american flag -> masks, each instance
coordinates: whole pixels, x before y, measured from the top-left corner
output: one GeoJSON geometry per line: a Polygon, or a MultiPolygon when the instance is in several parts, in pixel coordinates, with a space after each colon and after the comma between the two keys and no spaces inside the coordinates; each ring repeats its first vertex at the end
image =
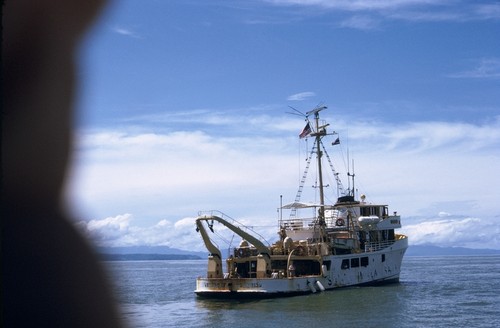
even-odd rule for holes
{"type": "Polygon", "coordinates": [[[311,133],[312,130],[311,129],[309,122],[308,122],[302,131],[299,135],[299,138],[304,138],[311,133]]]}

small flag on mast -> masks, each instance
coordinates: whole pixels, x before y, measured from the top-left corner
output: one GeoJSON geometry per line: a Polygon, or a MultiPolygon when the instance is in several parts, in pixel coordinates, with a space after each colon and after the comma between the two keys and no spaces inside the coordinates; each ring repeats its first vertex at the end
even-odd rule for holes
{"type": "Polygon", "coordinates": [[[312,132],[309,122],[308,122],[302,131],[299,135],[299,138],[304,138],[312,132]]]}
{"type": "Polygon", "coordinates": [[[341,144],[340,143],[340,141],[338,137],[337,137],[335,141],[333,143],[332,141],[332,146],[335,145],[341,144]]]}

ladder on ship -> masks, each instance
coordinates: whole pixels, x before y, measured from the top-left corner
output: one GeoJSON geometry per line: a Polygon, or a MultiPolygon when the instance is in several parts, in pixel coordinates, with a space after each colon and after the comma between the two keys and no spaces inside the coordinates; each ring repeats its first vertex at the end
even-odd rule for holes
{"type": "Polygon", "coordinates": [[[324,146],[322,141],[320,139],[320,143],[322,147],[324,150],[324,154],[326,155],[328,162],[336,181],[337,189],[337,198],[341,196],[339,195],[345,195],[345,191],[343,187],[341,179],[340,180],[339,175],[336,171],[334,167],[330,157],[324,146]]]}
{"type": "MultiPolygon", "coordinates": [[[[307,176],[311,161],[313,153],[314,153],[316,146],[313,146],[313,147],[308,157],[306,162],[306,166],[300,182],[298,190],[294,201],[299,203],[301,196],[302,192],[307,176]]],[[[296,218],[296,216],[297,208],[293,207],[290,213],[290,218],[296,218]]]]}
{"type": "MultiPolygon", "coordinates": [[[[320,144],[327,159],[331,170],[335,179],[337,187],[337,197],[340,197],[340,195],[345,195],[346,191],[345,191],[340,178],[334,167],[331,159],[322,141],[320,139],[320,144]]],[[[316,146],[315,144],[310,152],[306,162],[306,166],[302,175],[297,193],[294,202],[300,202],[301,196],[305,183],[310,166],[311,161],[312,157],[316,150],[316,146]]],[[[293,207],[290,213],[290,219],[296,218],[297,208],[293,207]]]]}

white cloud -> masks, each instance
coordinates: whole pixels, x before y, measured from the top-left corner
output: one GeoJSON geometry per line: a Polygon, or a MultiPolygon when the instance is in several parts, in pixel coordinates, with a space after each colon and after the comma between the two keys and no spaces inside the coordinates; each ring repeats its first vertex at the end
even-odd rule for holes
{"type": "MultiPolygon", "coordinates": [[[[194,220],[185,217],[195,216],[199,210],[219,209],[239,220],[247,220],[257,226],[275,226],[276,209],[279,205],[279,195],[283,195],[283,202],[293,201],[305,164],[305,153],[297,151],[299,144],[306,145],[296,137],[304,125],[302,120],[281,115],[269,120],[247,120],[246,124],[233,125],[238,119],[227,112],[227,122],[220,121],[204,131],[147,132],[146,125],[137,132],[122,130],[91,131],[81,134],[68,189],[68,196],[77,211],[76,217],[90,219],[86,227],[90,234],[104,234],[106,241],[122,245],[138,243],[169,243],[177,239],[189,249],[191,243],[198,242],[199,236],[191,232],[194,228],[194,220]],[[284,122],[277,131],[271,127],[282,118],[284,122]],[[117,216],[116,213],[132,213],[135,220],[132,226],[132,214],[117,216]]],[[[335,167],[340,172],[346,186],[345,174],[347,170],[341,156],[348,144],[355,162],[356,188],[367,195],[369,201],[386,203],[404,217],[439,213],[437,228],[441,229],[451,217],[447,213],[458,213],[473,218],[486,218],[500,214],[496,204],[499,197],[500,176],[496,173],[500,164],[500,118],[481,124],[463,123],[425,122],[398,124],[335,117],[331,127],[340,133],[342,145],[328,148],[335,167]],[[349,120],[349,140],[345,139],[347,132],[341,128],[349,120]]],[[[306,183],[303,201],[314,201],[315,196],[312,181],[306,183]]],[[[330,201],[335,201],[335,182],[327,175],[327,196],[330,201]]],[[[409,225],[413,233],[423,231],[409,225]]],[[[479,234],[484,225],[478,224],[476,229],[479,234]]],[[[273,236],[275,230],[271,229],[266,234],[273,236]]],[[[309,173],[314,181],[314,168],[309,173]]]]}
{"type": "Polygon", "coordinates": [[[124,214],[122,215],[118,215],[114,217],[108,217],[104,219],[93,219],[89,221],[79,221],[77,224],[85,234],[98,244],[106,245],[108,244],[120,244],[124,243],[123,238],[130,233],[130,224],[131,214],[124,214]]]}
{"type": "Polygon", "coordinates": [[[103,219],[95,219],[88,221],[78,221],[77,225],[83,233],[89,237],[97,246],[104,247],[145,246],[167,246],[180,249],[189,250],[198,250],[202,251],[202,242],[195,230],[194,218],[185,218],[173,223],[165,219],[163,219],[152,225],[148,226],[144,226],[134,225],[134,220],[132,215],[128,214],[114,216],[103,219]]]}
{"type": "Polygon", "coordinates": [[[385,9],[392,9],[404,7],[411,7],[421,5],[429,6],[444,3],[440,0],[368,0],[269,0],[268,2],[281,5],[291,5],[314,6],[332,9],[352,11],[380,10],[385,9]]]}
{"type": "Polygon", "coordinates": [[[410,245],[432,245],[446,247],[454,246],[474,248],[485,248],[500,249],[500,229],[496,223],[494,218],[489,219],[473,217],[460,217],[448,215],[446,219],[442,217],[429,219],[415,224],[408,224],[403,227],[402,232],[409,236],[410,245]]]}
{"type": "Polygon", "coordinates": [[[485,79],[485,78],[489,79],[493,79],[500,78],[500,58],[483,58],[478,61],[476,65],[473,69],[460,72],[448,75],[448,77],[455,78],[466,78],[485,79]]]}
{"type": "MultiPolygon", "coordinates": [[[[81,221],[77,223],[81,230],[97,245],[103,247],[138,246],[167,246],[184,250],[201,251],[205,250],[201,237],[195,230],[195,217],[189,217],[178,220],[173,223],[165,219],[146,227],[135,225],[132,215],[125,214],[99,220],[81,221]]],[[[473,217],[462,217],[442,212],[436,217],[428,219],[418,218],[403,219],[403,227],[400,232],[409,236],[410,245],[432,245],[445,247],[456,246],[475,248],[485,248],[500,249],[500,229],[493,218],[489,219],[473,217]]],[[[216,233],[210,237],[224,250],[231,245],[234,246],[240,242],[240,238],[221,225],[217,225],[215,229],[216,233]]],[[[272,242],[277,238],[276,229],[277,225],[269,223],[263,226],[254,225],[254,229],[266,238],[268,242],[272,242]]],[[[248,225],[255,223],[255,218],[247,218],[239,221],[248,225]]]]}
{"type": "Polygon", "coordinates": [[[380,130],[376,131],[377,135],[385,139],[387,150],[405,149],[409,152],[417,152],[446,150],[448,152],[464,152],[494,149],[500,147],[500,116],[489,122],[480,125],[468,123],[440,122],[418,122],[403,124],[397,128],[388,127],[385,133],[381,134],[380,130]]]}
{"type": "Polygon", "coordinates": [[[465,1],[425,0],[357,0],[353,1],[349,0],[267,0],[266,2],[276,5],[283,6],[295,6],[319,8],[323,9],[322,14],[326,10],[334,12],[347,12],[356,14],[351,18],[342,22],[340,26],[358,29],[368,30],[374,28],[379,28],[383,19],[388,20],[401,20],[413,22],[467,22],[472,21],[500,19],[500,4],[496,3],[483,2],[473,3],[465,1]]]}
{"type": "MultiPolygon", "coordinates": [[[[80,150],[77,152],[69,186],[70,198],[79,212],[86,208],[84,216],[89,217],[114,215],[117,210],[147,217],[149,222],[160,215],[190,215],[200,210],[227,206],[240,207],[237,203],[245,198],[266,197],[273,193],[272,197],[278,197],[279,193],[278,189],[289,184],[290,190],[295,181],[296,166],[288,163],[296,163],[295,153],[287,143],[287,139],[251,136],[243,138],[230,136],[217,138],[200,131],[129,135],[125,133],[111,131],[86,134],[82,137],[80,150]],[[95,211],[92,215],[87,211],[95,211]]],[[[297,126],[297,135],[301,127],[297,126]]]]}
{"type": "Polygon", "coordinates": [[[497,3],[491,3],[477,4],[475,8],[475,13],[476,13],[478,17],[480,17],[484,19],[500,19],[500,3],[496,2],[497,3]]]}
{"type": "Polygon", "coordinates": [[[341,22],[340,25],[342,27],[352,28],[362,30],[372,30],[378,27],[380,22],[372,17],[365,15],[355,15],[341,22]]]}
{"type": "Polygon", "coordinates": [[[87,230],[91,233],[94,231],[102,230],[106,230],[108,232],[107,235],[119,235],[123,232],[128,231],[129,223],[131,215],[129,214],[120,215],[115,217],[109,217],[102,220],[92,220],[87,223],[87,230]]]}
{"type": "Polygon", "coordinates": [[[129,37],[134,38],[140,39],[142,37],[134,31],[129,28],[119,27],[120,26],[116,26],[112,28],[112,31],[118,34],[129,37]]]}
{"type": "Polygon", "coordinates": [[[287,100],[292,101],[302,101],[308,98],[313,97],[316,95],[314,92],[303,92],[295,94],[294,94],[287,97],[287,100]]]}

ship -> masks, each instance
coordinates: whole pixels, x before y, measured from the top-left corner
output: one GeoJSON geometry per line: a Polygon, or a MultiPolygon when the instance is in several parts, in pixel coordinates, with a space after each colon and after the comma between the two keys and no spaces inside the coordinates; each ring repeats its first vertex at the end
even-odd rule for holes
{"type": "Polygon", "coordinates": [[[203,298],[238,299],[282,297],[323,292],[341,287],[375,285],[399,282],[402,260],[408,245],[408,237],[395,231],[401,227],[401,216],[396,212],[389,213],[388,205],[368,202],[364,193],[357,198],[355,186],[354,173],[347,172],[348,187],[344,188],[324,144],[327,138],[337,137],[331,145],[340,144],[338,133],[326,131],[329,125],[320,119],[320,114],[327,106],[319,106],[304,114],[306,125],[298,137],[313,140],[313,146],[308,156],[306,166],[294,202],[283,205],[280,199],[277,230],[279,239],[271,244],[252,227],[241,223],[218,210],[200,211],[195,221],[196,229],[200,234],[208,251],[207,275],[196,279],[196,296],[203,298]],[[317,178],[316,192],[319,196],[319,202],[305,202],[299,201],[313,156],[316,160],[317,178]],[[211,235],[219,225],[239,237],[239,244],[229,249],[223,258],[223,253],[211,235]],[[325,157],[333,170],[337,185],[336,201],[325,203],[325,185],[323,181],[323,169],[325,157]],[[289,211],[289,215],[284,219],[283,211],[289,211]]]}

